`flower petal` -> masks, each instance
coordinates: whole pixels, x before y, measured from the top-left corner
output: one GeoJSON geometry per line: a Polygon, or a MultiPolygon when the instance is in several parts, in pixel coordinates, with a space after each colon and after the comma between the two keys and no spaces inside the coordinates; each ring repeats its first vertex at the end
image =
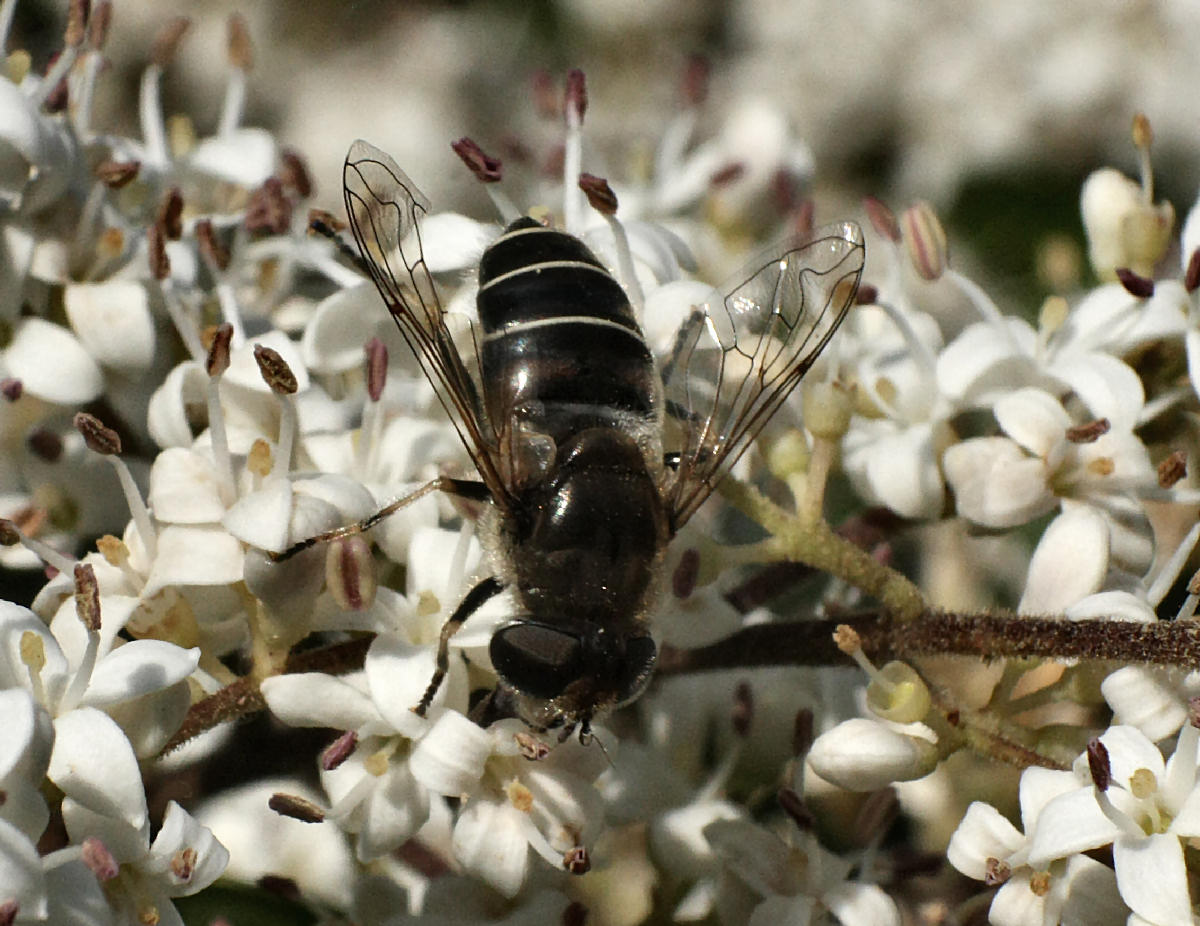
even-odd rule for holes
{"type": "Polygon", "coordinates": [[[125,735],[113,720],[96,708],[81,708],[58,717],[55,723],[56,739],[47,775],[66,795],[92,811],[121,820],[137,831],[148,826],[145,796],[136,757],[125,735]]]}
{"type": "Polygon", "coordinates": [[[75,336],[65,328],[34,316],[20,322],[4,355],[8,375],[21,381],[25,392],[54,403],[71,406],[84,405],[99,396],[104,387],[104,378],[100,367],[75,336]]]}
{"type": "Polygon", "coordinates": [[[1154,923],[1191,923],[1191,908],[1183,850],[1178,837],[1166,832],[1143,838],[1120,837],[1113,844],[1113,858],[1118,887],[1122,898],[1135,913],[1154,923]]]}

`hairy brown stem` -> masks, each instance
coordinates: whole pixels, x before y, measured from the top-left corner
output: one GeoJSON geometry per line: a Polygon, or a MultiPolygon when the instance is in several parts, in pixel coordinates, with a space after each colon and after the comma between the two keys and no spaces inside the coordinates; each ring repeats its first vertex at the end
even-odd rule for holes
{"type": "Polygon", "coordinates": [[[864,650],[877,660],[909,659],[935,655],[957,655],[991,659],[1006,657],[1075,658],[1173,666],[1191,670],[1200,668],[1200,622],[1161,622],[1153,624],[1102,620],[1071,621],[1047,618],[927,612],[913,621],[897,622],[877,613],[839,619],[752,625],[708,646],[685,650],[663,646],[656,673],[666,675],[731,668],[776,665],[834,665],[850,663],[833,644],[832,635],[837,624],[848,624],[859,633],[864,650]]]}
{"type": "MultiPolygon", "coordinates": [[[[221,724],[265,709],[266,704],[257,683],[249,677],[243,677],[192,705],[181,727],[164,747],[161,754],[169,753],[194,737],[221,724]]],[[[322,648],[293,654],[288,658],[285,671],[289,673],[312,672],[324,672],[330,674],[342,674],[362,667],[372,637],[364,637],[322,648]]]]}

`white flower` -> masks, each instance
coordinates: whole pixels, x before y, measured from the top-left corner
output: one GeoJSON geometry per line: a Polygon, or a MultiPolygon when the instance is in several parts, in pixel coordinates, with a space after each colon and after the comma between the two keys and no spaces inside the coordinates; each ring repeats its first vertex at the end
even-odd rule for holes
{"type": "Polygon", "coordinates": [[[1046,803],[1039,816],[1029,852],[1029,864],[1041,868],[1051,861],[1111,844],[1117,885],[1126,904],[1146,921],[1158,924],[1189,923],[1192,916],[1182,841],[1200,836],[1200,790],[1197,786],[1197,767],[1200,732],[1189,723],[1182,728],[1174,753],[1165,764],[1160,752],[1138,729],[1122,726],[1113,726],[1098,739],[1107,752],[1108,789],[1082,784],[1090,779],[1087,753],[1076,759],[1074,774],[1082,786],[1066,792],[1046,803]]]}
{"type": "Polygon", "coordinates": [[[1080,781],[1075,774],[1033,767],[1025,770],[1020,782],[1020,802],[1023,833],[1015,828],[1006,817],[989,804],[973,801],[952,837],[946,854],[953,867],[971,878],[1000,885],[989,910],[989,922],[997,926],[1021,926],[1033,923],[1121,924],[1126,916],[1118,894],[1115,877],[1109,868],[1084,855],[1076,855],[1035,868],[1028,862],[1030,839],[1043,809],[1055,797],[1078,789],[1080,781]]]}
{"type": "Polygon", "coordinates": [[[563,866],[572,854],[584,849],[592,840],[602,815],[599,794],[591,783],[603,768],[604,757],[596,750],[569,739],[535,762],[525,755],[530,737],[522,721],[503,720],[484,730],[457,712],[445,711],[414,750],[411,763],[412,774],[434,792],[465,799],[454,826],[452,844],[455,857],[466,870],[478,876],[506,896],[513,897],[525,881],[529,846],[556,868],[563,866]]]}
{"type": "Polygon", "coordinates": [[[930,730],[920,723],[903,725],[870,718],[853,718],[839,724],[816,739],[807,758],[814,771],[828,781],[853,791],[873,791],[892,783],[924,777],[936,767],[939,755],[930,730]]]}
{"type": "Polygon", "coordinates": [[[0,603],[0,688],[25,687],[54,718],[58,742],[63,742],[62,720],[84,707],[99,708],[119,716],[144,755],[154,753],[177,728],[191,700],[183,681],[197,668],[199,649],[186,650],[161,640],[135,640],[117,645],[118,635],[137,599],[109,599],[107,610],[103,606],[100,632],[86,632],[74,611],[74,601],[67,598],[49,629],[32,611],[7,602],[0,603]]]}
{"type": "Polygon", "coordinates": [[[0,810],[0,820],[12,825],[31,840],[36,840],[45,828],[50,816],[40,789],[49,763],[54,737],[54,729],[49,715],[26,690],[18,688],[0,689],[0,716],[5,720],[0,726],[0,794],[5,795],[0,810]]]}
{"type": "Polygon", "coordinates": [[[149,818],[138,768],[132,749],[115,724],[99,711],[84,709],[70,715],[70,737],[59,737],[48,775],[65,793],[61,814],[73,846],[58,851],[46,861],[81,858],[103,884],[105,901],[119,922],[153,922],[169,926],[183,926],[170,898],[190,895],[208,886],[224,871],[229,854],[213,835],[173,801],[169,803],[160,829],[151,843],[149,818]]]}
{"type": "Polygon", "coordinates": [[[725,900],[718,896],[717,905],[723,922],[740,922],[745,909],[751,909],[748,926],[767,926],[778,923],[811,923],[819,909],[827,909],[842,926],[897,926],[901,921],[899,907],[876,885],[848,879],[854,862],[837,856],[822,847],[811,833],[803,833],[790,844],[761,826],[742,820],[718,820],[705,827],[704,834],[724,864],[729,876],[721,890],[731,896],[725,900]]]}
{"type": "MultiPolygon", "coordinates": [[[[283,675],[266,680],[261,687],[269,708],[284,722],[298,726],[317,726],[355,732],[358,744],[352,754],[334,768],[322,772],[322,782],[333,804],[328,815],[356,837],[359,860],[369,860],[395,849],[419,829],[429,816],[430,792],[413,776],[409,761],[413,745],[427,733],[432,721],[413,713],[435,669],[431,648],[412,645],[393,635],[380,634],[371,645],[362,673],[337,678],[318,673],[283,675]]],[[[437,716],[446,702],[466,708],[465,676],[456,661],[431,706],[431,716],[437,716]]]]}
{"type": "Polygon", "coordinates": [[[974,438],[949,447],[942,458],[947,480],[955,492],[959,514],[983,526],[995,528],[1016,526],[1047,513],[1070,499],[1087,505],[1104,515],[1109,528],[1111,552],[1132,571],[1144,572],[1152,552],[1137,494],[1157,485],[1147,451],[1131,429],[1114,427],[1089,442],[1074,442],[1067,433],[1073,422],[1058,401],[1045,391],[1025,387],[995,402],[995,416],[1007,437],[974,438]],[[1134,529],[1125,526],[1125,521],[1134,521],[1134,529]]]}

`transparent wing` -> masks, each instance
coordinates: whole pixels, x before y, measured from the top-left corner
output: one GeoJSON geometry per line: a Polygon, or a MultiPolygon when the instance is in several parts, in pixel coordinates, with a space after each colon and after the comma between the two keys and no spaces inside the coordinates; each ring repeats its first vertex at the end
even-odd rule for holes
{"type": "MultiPolygon", "coordinates": [[[[496,438],[479,398],[478,379],[463,358],[425,262],[421,244],[419,218],[429,211],[429,202],[390,156],[363,140],[353,142],[344,164],[344,196],[349,221],[356,243],[374,281],[400,331],[438,395],[484,482],[499,503],[508,497],[497,466],[496,438]]],[[[474,331],[470,326],[461,326],[457,340],[475,363],[478,352],[474,331]]]]}
{"type": "Polygon", "coordinates": [[[728,294],[694,310],[679,329],[672,354],[663,372],[667,414],[682,432],[678,467],[667,492],[676,530],[691,517],[765,425],[813,363],[853,303],[866,254],[861,230],[851,222],[818,229],[810,240],[756,264],[728,294]]]}

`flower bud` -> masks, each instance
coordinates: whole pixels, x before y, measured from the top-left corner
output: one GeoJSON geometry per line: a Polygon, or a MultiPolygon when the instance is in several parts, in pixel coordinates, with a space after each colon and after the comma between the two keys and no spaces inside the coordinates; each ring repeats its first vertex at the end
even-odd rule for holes
{"type": "Polygon", "coordinates": [[[841,439],[848,429],[853,409],[852,395],[845,387],[836,382],[818,382],[807,385],[803,395],[803,410],[805,427],[815,436],[837,441],[841,439]]]}
{"type": "Polygon", "coordinates": [[[927,687],[915,670],[904,662],[892,661],[881,668],[877,677],[870,682],[867,691],[867,705],[875,713],[884,719],[899,723],[909,723],[919,721],[925,717],[931,707],[931,698],[927,687]]]}
{"type": "Polygon", "coordinates": [[[844,722],[817,738],[807,757],[812,768],[824,779],[848,790],[861,792],[877,790],[894,782],[918,779],[932,772],[938,764],[938,751],[935,745],[927,740],[897,732],[884,724],[864,718],[855,718],[844,722]]]}
{"type": "Polygon", "coordinates": [[[1112,168],[1103,168],[1092,173],[1084,183],[1080,203],[1083,222],[1089,245],[1089,258],[1098,277],[1106,281],[1115,280],[1117,268],[1126,268],[1143,277],[1151,278],[1155,266],[1165,253],[1174,223],[1174,209],[1166,200],[1156,206],[1147,202],[1141,186],[1112,168]]]}

